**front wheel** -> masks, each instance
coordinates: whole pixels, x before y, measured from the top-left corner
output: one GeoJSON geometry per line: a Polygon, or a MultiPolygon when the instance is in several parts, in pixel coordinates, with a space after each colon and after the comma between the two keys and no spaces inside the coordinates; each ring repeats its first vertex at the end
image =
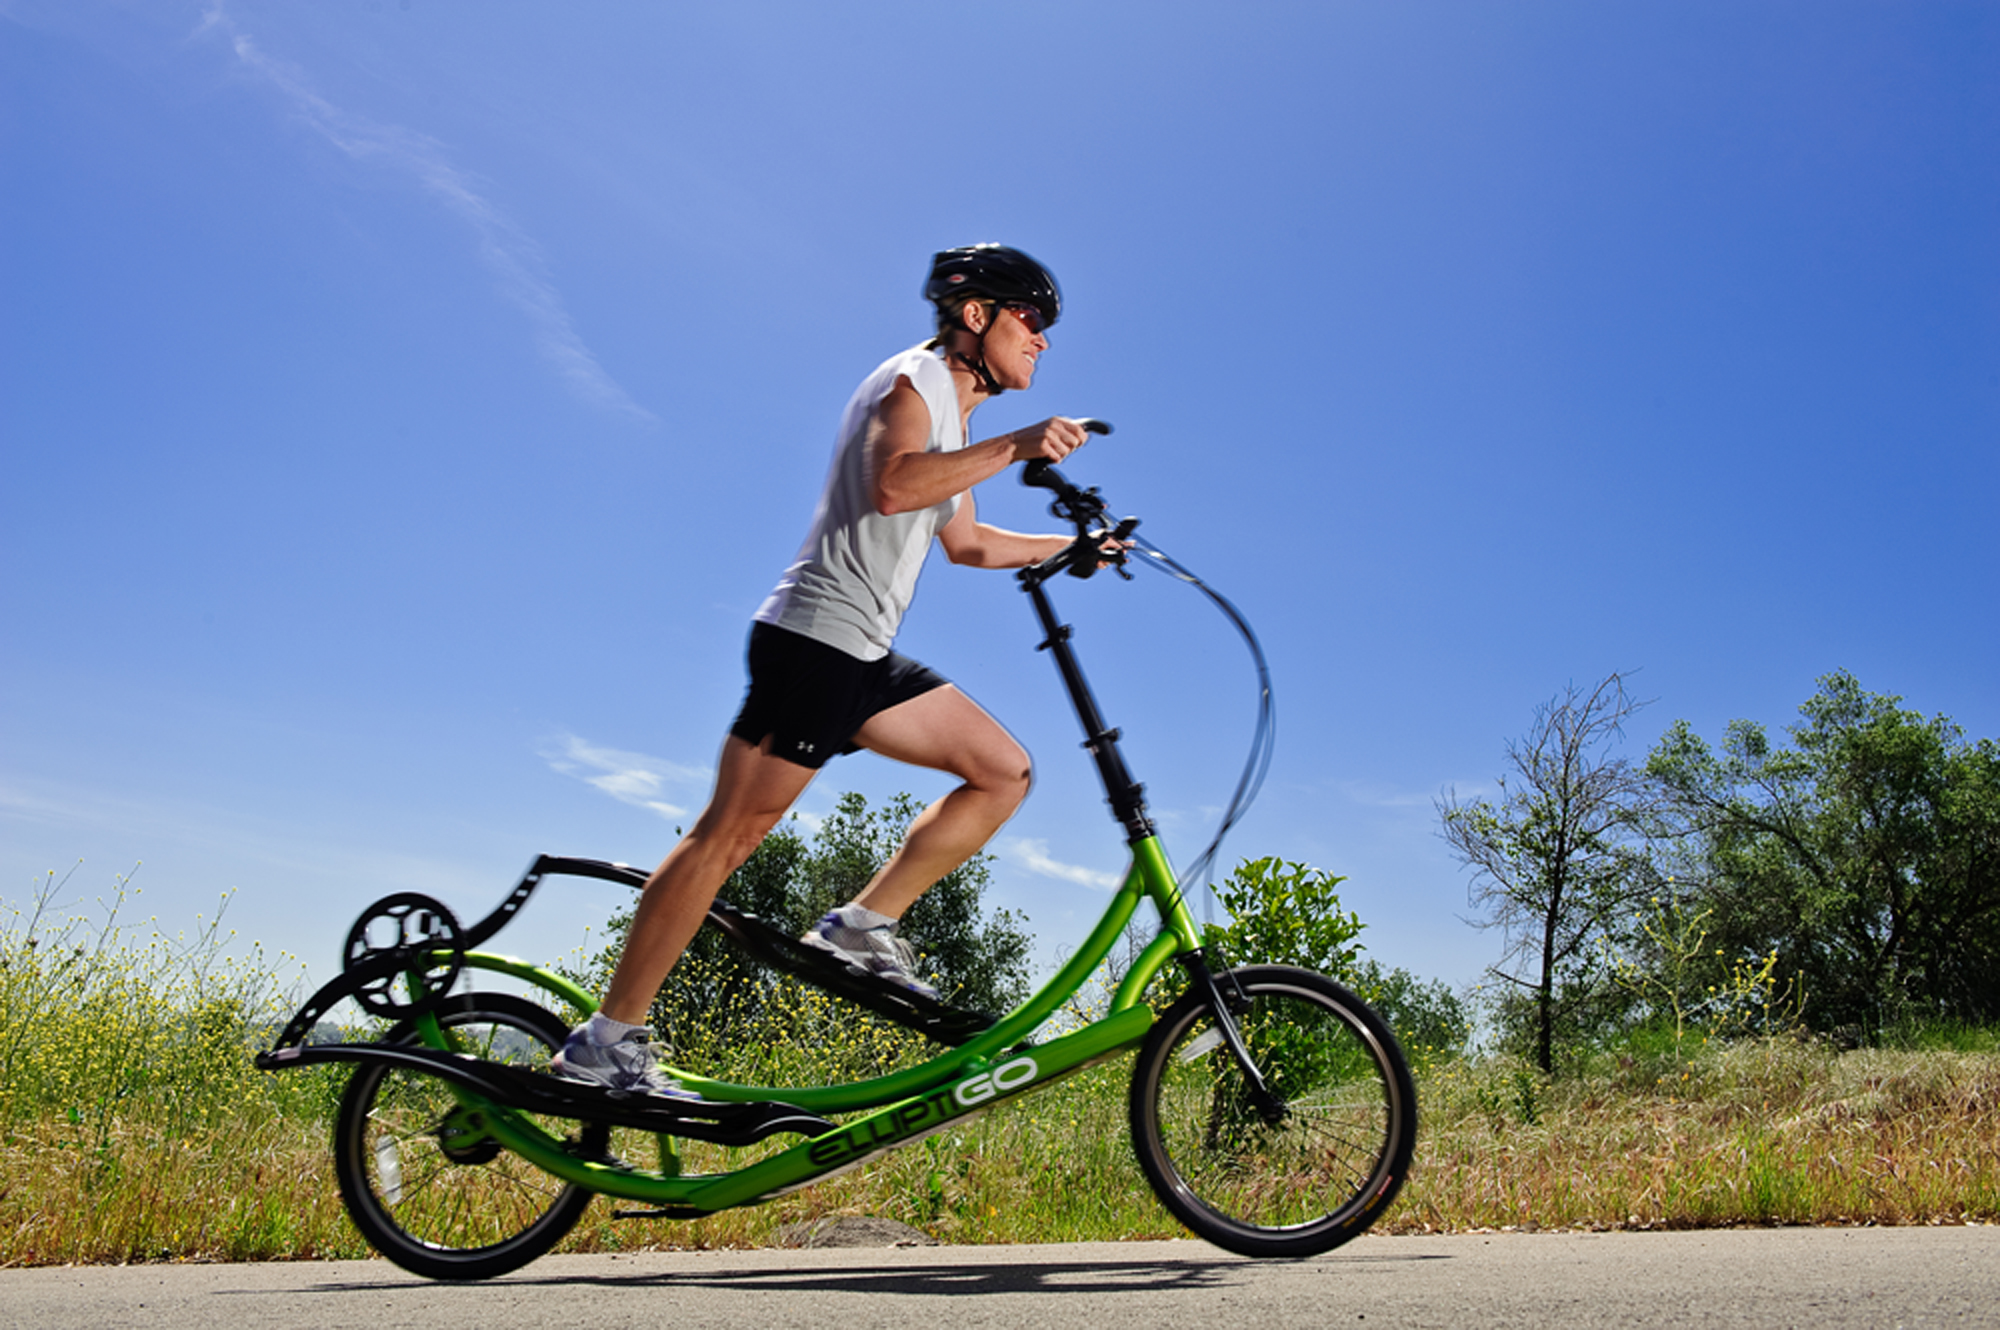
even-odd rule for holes
{"type": "MultiPolygon", "coordinates": [[[[334,1149],[337,1181],[348,1213],[366,1240],[391,1261],[414,1273],[439,1280],[481,1279],[509,1272],[544,1254],[572,1228],[592,1200],[592,1193],[544,1173],[485,1134],[445,1081],[415,1072],[362,1064],[349,1080],[336,1117],[334,1149]]],[[[474,993],[447,999],[435,1013],[455,1052],[544,1069],[568,1032],[558,1017],[533,1003],[508,994],[474,993]]],[[[416,1027],[407,1022],[390,1031],[384,1042],[417,1043],[416,1027]]]]}
{"type": "Polygon", "coordinates": [[[1189,992],[1154,1024],[1137,1058],[1130,1090],[1130,1116],[1135,1151],[1147,1178],[1166,1207],[1194,1233],[1230,1251],[1256,1257],[1301,1257],[1319,1254],[1361,1234],[1388,1207],[1403,1182],[1415,1143],[1417,1112],[1412,1077],[1393,1035],[1379,1017],[1347,989],[1326,976],[1294,967],[1259,964],[1217,975],[1217,986],[1230,1000],[1235,1023],[1277,1106],[1261,1112],[1202,992],[1189,992]]]}

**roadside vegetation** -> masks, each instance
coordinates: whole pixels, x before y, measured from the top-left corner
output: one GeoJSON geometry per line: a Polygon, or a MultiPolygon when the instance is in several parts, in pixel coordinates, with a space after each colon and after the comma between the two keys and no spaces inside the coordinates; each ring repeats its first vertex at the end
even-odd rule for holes
{"type": "MultiPolygon", "coordinates": [[[[1620,677],[1554,697],[1515,745],[1499,796],[1440,802],[1441,828],[1472,873],[1474,902],[1505,945],[1481,988],[1460,993],[1369,958],[1333,874],[1272,858],[1245,861],[1218,890],[1231,917],[1207,941],[1231,961],[1276,960],[1329,971],[1368,997],[1399,1032],[1416,1072],[1422,1123],[1412,1177],[1379,1231],[2000,1223],[2000,750],[1830,675],[1782,744],[1738,721],[1716,751],[1678,724],[1640,766],[1610,751],[1633,704],[1620,677]]],[[[122,922],[134,895],[122,879],[109,900],[79,911],[53,875],[0,914],[0,1264],[357,1257],[369,1254],[341,1211],[331,1171],[329,1131],[344,1072],[336,1067],[261,1074],[249,1062],[293,1009],[297,984],[253,948],[241,954],[217,916],[174,938],[122,922]]],[[[692,1222],[619,1222],[599,1200],[563,1249],[773,1245],[785,1225],[851,1212],[901,1220],[948,1242],[1021,1242],[1178,1236],[1130,1156],[1121,1059],[772,1204],[692,1222]]],[[[922,1040],[703,945],[682,965],[659,1016],[688,1068],[755,1084],[857,1076],[928,1056],[922,1040]]],[[[732,900],[795,931],[865,878],[915,810],[906,799],[876,811],[850,796],[810,840],[788,826],[725,889],[732,900]]],[[[908,921],[944,990],[971,1006],[1007,1006],[1024,991],[1029,943],[1021,920],[982,908],[988,865],[976,859],[908,921]]],[[[1117,985],[1115,960],[1057,1020],[1089,1020],[1117,985]]],[[[594,986],[609,954],[584,959],[573,977],[594,986]]],[[[690,1169],[742,1162],[689,1151],[690,1169]]]]}
{"type": "MultiPolygon", "coordinates": [[[[1394,1233],[1499,1228],[1647,1228],[1779,1223],[1949,1224],[2000,1221],[2000,1054],[1991,1030],[1930,1031],[1901,1046],[1844,1050],[1825,1039],[1792,1035],[1723,1040],[1650,1031],[1598,1052],[1555,1079],[1515,1056],[1412,1044],[1424,1117],[1412,1179],[1379,1231],[1394,1233]]],[[[328,1145],[338,1070],[253,1071],[247,1056],[286,1013],[250,967],[210,968],[202,1009],[228,1017],[192,1022],[170,984],[188,978],[187,958],[146,946],[97,957],[82,1001],[20,1006],[23,935],[7,935],[4,1034],[10,1049],[68,1049],[73,1055],[39,1058],[0,1100],[0,1265],[181,1260],[325,1259],[370,1255],[339,1207],[328,1145]]],[[[610,1201],[596,1202],[563,1250],[778,1244],[783,1225],[847,1213],[895,1218],[951,1243],[1105,1240],[1182,1236],[1145,1185],[1129,1151],[1123,1058],[773,1204],[687,1223],[614,1221],[610,1201]]],[[[734,1069],[718,1049],[693,1050],[708,1069],[753,1078],[857,1071],[918,1055],[913,1039],[867,1025],[827,1051],[840,1067],[772,1066],[764,1040],[736,1044],[746,1064],[734,1069]]],[[[767,1019],[831,1024],[827,1003],[800,989],[773,1000],[767,1019]]]]}

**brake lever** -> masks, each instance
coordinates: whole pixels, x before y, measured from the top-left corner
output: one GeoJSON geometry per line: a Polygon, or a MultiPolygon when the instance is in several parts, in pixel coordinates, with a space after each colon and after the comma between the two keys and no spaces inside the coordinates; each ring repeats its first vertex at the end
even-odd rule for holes
{"type": "Polygon", "coordinates": [[[1024,464],[1021,478],[1024,485],[1048,489],[1061,496],[1065,492],[1073,489],[1047,459],[1037,458],[1024,464]]]}
{"type": "Polygon", "coordinates": [[[1128,517],[1121,520],[1111,533],[1111,539],[1119,543],[1120,547],[1113,559],[1114,570],[1124,580],[1134,580],[1127,566],[1128,555],[1124,545],[1140,524],[1140,518],[1128,517]]]}
{"type": "Polygon", "coordinates": [[[1122,546],[1141,523],[1139,518],[1126,517],[1110,530],[1093,533],[1082,538],[1092,542],[1092,557],[1073,560],[1067,569],[1070,575],[1082,579],[1090,578],[1103,566],[1108,565],[1124,580],[1133,580],[1133,576],[1126,567],[1127,555],[1122,546]],[[1108,542],[1117,542],[1121,547],[1114,552],[1105,552],[1102,546],[1108,542]]]}

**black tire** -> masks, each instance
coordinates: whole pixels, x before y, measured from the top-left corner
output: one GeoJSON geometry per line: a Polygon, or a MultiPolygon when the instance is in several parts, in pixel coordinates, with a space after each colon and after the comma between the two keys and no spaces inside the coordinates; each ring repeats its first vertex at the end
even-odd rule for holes
{"type": "Polygon", "coordinates": [[[1395,1198],[1409,1166],[1418,1125],[1414,1086],[1403,1054],[1386,1024],[1356,996],[1328,977],[1292,966],[1245,966],[1217,979],[1225,993],[1238,989],[1247,1001],[1234,1019],[1267,1085],[1286,1106],[1282,1121],[1269,1126],[1250,1104],[1243,1075],[1200,995],[1189,993],[1156,1021],[1136,1060],[1130,1092],[1130,1117],[1135,1151],[1147,1178],[1166,1207],[1194,1233],[1227,1250],[1254,1257],[1304,1257],[1322,1253],[1364,1232],[1395,1198]]]}
{"type": "MultiPolygon", "coordinates": [[[[353,1073],[343,1094],[335,1125],[334,1154],[338,1183],[346,1210],[365,1239],[386,1258],[417,1275],[446,1280],[483,1279],[512,1271],[544,1254],[567,1234],[590,1203],[593,1193],[547,1174],[487,1137],[452,1141],[442,1131],[461,1106],[444,1081],[420,1073],[363,1064],[353,1073]]],[[[568,1033],[560,1018],[531,1002],[508,994],[474,993],[446,999],[435,1013],[463,1050],[483,1058],[545,1067],[568,1033]]],[[[415,1028],[407,1021],[389,1031],[383,1042],[417,1042],[415,1028]]]]}

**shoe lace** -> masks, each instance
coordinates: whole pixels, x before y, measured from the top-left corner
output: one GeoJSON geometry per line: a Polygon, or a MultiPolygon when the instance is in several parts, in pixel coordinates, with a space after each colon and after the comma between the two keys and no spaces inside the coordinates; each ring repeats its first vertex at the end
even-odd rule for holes
{"type": "Polygon", "coordinates": [[[623,1039],[607,1048],[612,1060],[621,1067],[630,1070],[642,1070],[656,1063],[657,1055],[649,1039],[642,1034],[623,1039]]]}

